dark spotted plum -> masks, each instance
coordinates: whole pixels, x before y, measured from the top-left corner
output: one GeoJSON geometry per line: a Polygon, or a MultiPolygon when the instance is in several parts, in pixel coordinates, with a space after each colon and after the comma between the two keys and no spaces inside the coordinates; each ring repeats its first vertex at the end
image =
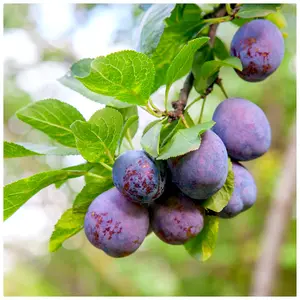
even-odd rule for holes
{"type": "Polygon", "coordinates": [[[198,206],[188,197],[181,193],[176,193],[171,196],[169,195],[167,198],[163,199],[163,197],[151,205],[150,210],[150,217],[151,227],[154,233],[163,241],[169,244],[176,245],[181,245],[188,241],[191,238],[195,236],[202,230],[204,222],[203,214],[200,211],[198,206]]]}
{"type": "Polygon", "coordinates": [[[221,139],[212,131],[208,129],[202,136],[201,146],[196,150],[179,157],[170,159],[167,161],[172,174],[172,180],[184,194],[194,199],[203,200],[208,198],[218,191],[222,187],[226,180],[228,172],[228,155],[225,147],[221,139]]]}
{"type": "Polygon", "coordinates": [[[115,187],[98,196],[91,204],[85,217],[84,225],[85,233],[89,241],[96,247],[102,250],[107,254],[113,257],[122,257],[130,255],[137,250],[142,243],[146,236],[149,228],[149,217],[147,209],[135,203],[128,201],[115,187]]]}
{"type": "Polygon", "coordinates": [[[252,176],[249,172],[245,167],[238,163],[233,162],[234,182],[234,190],[231,198],[229,202],[225,208],[218,215],[223,218],[231,218],[248,209],[255,203],[256,199],[256,185],[254,180],[252,176]]]}
{"type": "Polygon", "coordinates": [[[113,181],[118,190],[130,200],[142,204],[148,204],[161,196],[164,192],[166,180],[166,167],[164,162],[160,161],[156,161],[149,156],[146,152],[139,150],[130,150],[119,156],[116,160],[113,167],[113,181]]]}
{"type": "Polygon", "coordinates": [[[238,161],[246,161],[259,157],[269,150],[271,142],[271,129],[267,118],[262,110],[255,104],[247,100],[239,98],[231,98],[225,100],[219,104],[214,113],[213,119],[216,123],[213,128],[213,130],[223,141],[227,149],[229,156],[238,161]]]}
{"type": "Polygon", "coordinates": [[[237,70],[237,74],[243,79],[250,82],[257,82],[263,80],[269,76],[279,67],[284,55],[284,42],[282,34],[276,26],[271,21],[259,19],[251,21],[241,26],[234,36],[231,45],[231,55],[240,58],[243,68],[242,72],[237,70]]]}

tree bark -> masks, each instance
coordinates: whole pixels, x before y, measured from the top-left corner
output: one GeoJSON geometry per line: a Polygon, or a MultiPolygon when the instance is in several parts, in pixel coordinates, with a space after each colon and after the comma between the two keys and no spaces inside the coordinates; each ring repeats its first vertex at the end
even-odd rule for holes
{"type": "Polygon", "coordinates": [[[280,176],[277,183],[273,196],[273,200],[270,204],[269,214],[267,218],[264,231],[262,235],[261,254],[258,260],[253,276],[253,281],[251,295],[254,296],[271,296],[274,290],[279,269],[279,258],[281,247],[284,241],[284,237],[287,230],[292,213],[293,205],[295,200],[296,186],[296,124],[294,124],[290,131],[290,136],[287,142],[287,147],[280,176]]]}

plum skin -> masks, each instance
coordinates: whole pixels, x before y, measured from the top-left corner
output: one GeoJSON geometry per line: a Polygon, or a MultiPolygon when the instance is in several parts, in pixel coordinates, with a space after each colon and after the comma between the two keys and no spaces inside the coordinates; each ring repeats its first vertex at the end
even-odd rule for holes
{"type": "Polygon", "coordinates": [[[164,199],[163,198],[158,201],[153,203],[150,207],[150,222],[153,232],[163,241],[169,244],[176,245],[181,245],[185,243],[190,239],[195,236],[203,229],[204,223],[204,217],[198,206],[188,197],[181,193],[176,192],[164,199]]]}
{"type": "Polygon", "coordinates": [[[203,134],[200,147],[196,150],[179,157],[170,159],[167,161],[172,174],[172,180],[183,193],[193,199],[200,200],[204,200],[208,198],[218,191],[224,184],[226,180],[228,172],[228,155],[225,146],[220,138],[212,131],[208,130],[203,134]]]}
{"type": "Polygon", "coordinates": [[[229,98],[220,103],[213,114],[213,119],[216,123],[212,129],[221,139],[225,145],[228,152],[229,156],[238,161],[248,161],[260,157],[266,152],[267,152],[271,144],[271,130],[270,125],[263,111],[255,104],[250,101],[240,98],[229,98]]]}
{"type": "Polygon", "coordinates": [[[158,198],[163,194],[166,182],[166,167],[164,161],[156,161],[148,155],[145,151],[139,150],[131,150],[125,152],[116,159],[113,168],[113,181],[118,190],[131,201],[143,204],[148,204],[158,198]]]}
{"type": "Polygon", "coordinates": [[[250,172],[243,166],[239,163],[233,162],[234,182],[234,190],[232,196],[227,205],[218,215],[222,218],[231,218],[252,207],[256,200],[257,188],[254,180],[250,172]]]}
{"type": "Polygon", "coordinates": [[[238,57],[241,61],[243,67],[243,71],[236,70],[237,74],[243,79],[250,82],[256,82],[264,80],[274,72],[279,66],[284,56],[284,40],[282,35],[278,28],[271,22],[267,20],[258,19],[249,22],[240,27],[232,39],[230,52],[232,56],[238,57]]]}
{"type": "Polygon", "coordinates": [[[129,255],[136,251],[142,243],[146,236],[149,228],[149,216],[148,211],[145,207],[129,201],[115,188],[113,188],[101,194],[91,203],[85,216],[84,225],[85,234],[92,245],[102,250],[107,254],[113,257],[124,257],[129,255]]]}

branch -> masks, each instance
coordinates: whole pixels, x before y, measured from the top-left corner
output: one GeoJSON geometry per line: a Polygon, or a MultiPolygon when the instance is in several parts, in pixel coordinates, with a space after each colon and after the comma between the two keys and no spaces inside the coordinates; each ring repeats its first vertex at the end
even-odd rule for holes
{"type": "Polygon", "coordinates": [[[275,189],[272,201],[270,203],[270,210],[262,237],[261,254],[257,262],[256,268],[253,275],[253,285],[251,295],[254,296],[271,296],[274,287],[279,266],[279,258],[281,247],[284,241],[284,237],[286,234],[288,225],[290,220],[295,199],[296,187],[296,124],[294,124],[291,131],[287,149],[284,158],[283,167],[275,189]]]}

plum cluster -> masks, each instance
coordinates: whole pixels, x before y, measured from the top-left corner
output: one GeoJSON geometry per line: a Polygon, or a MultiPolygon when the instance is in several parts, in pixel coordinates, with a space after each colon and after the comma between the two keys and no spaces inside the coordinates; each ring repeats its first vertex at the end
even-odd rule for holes
{"type": "MultiPolygon", "coordinates": [[[[255,203],[257,191],[255,182],[251,174],[240,162],[258,158],[268,151],[271,143],[271,129],[265,113],[255,104],[248,100],[240,98],[229,98],[220,103],[213,114],[214,127],[201,135],[201,144],[198,149],[180,156],[163,161],[156,160],[143,150],[131,150],[124,153],[117,158],[114,164],[112,174],[115,187],[99,195],[91,204],[86,215],[84,227],[87,238],[96,247],[113,257],[123,257],[129,255],[137,250],[147,235],[152,232],[164,242],[174,245],[181,245],[200,233],[204,225],[204,217],[207,212],[202,206],[203,202],[219,191],[225,184],[228,174],[228,157],[232,162],[232,168],[234,175],[234,190],[226,207],[220,213],[212,212],[221,218],[232,218],[250,208],[255,203]]],[[[243,66],[243,71],[238,73],[240,77],[248,81],[260,81],[264,79],[277,69],[283,57],[284,49],[282,37],[278,29],[271,22],[264,20],[254,20],[241,27],[234,36],[231,47],[231,54],[240,58],[243,66]]]]}

